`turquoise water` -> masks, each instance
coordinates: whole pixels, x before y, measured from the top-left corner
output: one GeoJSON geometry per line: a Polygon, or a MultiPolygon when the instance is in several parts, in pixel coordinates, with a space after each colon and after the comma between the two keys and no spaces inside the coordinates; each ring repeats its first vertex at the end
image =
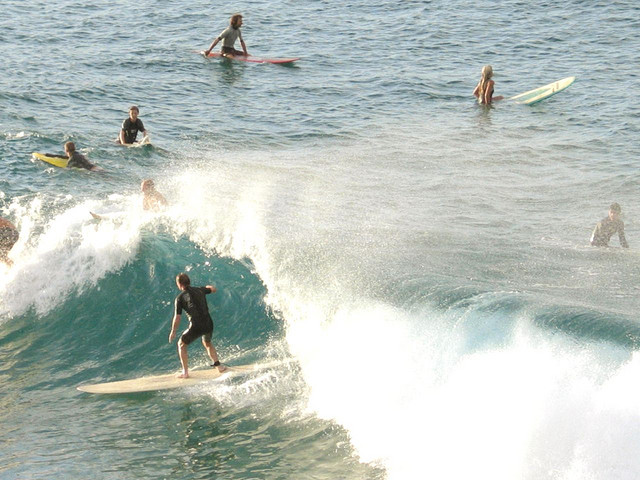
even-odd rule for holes
{"type": "MultiPolygon", "coordinates": [[[[234,478],[395,479],[435,478],[524,479],[634,479],[640,472],[640,391],[637,380],[640,371],[638,174],[640,116],[636,104],[639,7],[632,1],[541,3],[533,10],[527,2],[399,2],[253,1],[224,6],[201,2],[4,1],[0,24],[0,212],[21,230],[11,269],[0,267],[0,479],[234,478]],[[77,385],[178,371],[176,348],[167,342],[175,295],[174,275],[187,270],[196,284],[215,283],[219,292],[208,298],[216,326],[214,342],[223,361],[232,365],[259,364],[257,371],[192,388],[157,393],[104,397],[77,392],[77,385]],[[244,14],[243,36],[252,55],[303,58],[291,66],[250,65],[205,59],[193,52],[206,48],[237,10],[244,14]],[[569,89],[531,108],[504,102],[484,110],[470,96],[484,63],[496,71],[496,95],[510,96],[574,74],[578,79],[569,89]],[[622,205],[630,249],[588,247],[591,230],[614,200],[622,205]],[[58,152],[69,139],[105,173],[56,169],[31,158],[31,151],[58,152]],[[138,104],[154,146],[127,150],[113,143],[130,104],[138,104]],[[142,212],[139,183],[152,177],[171,205],[159,215],[142,212]],[[96,223],[88,212],[103,213],[108,219],[96,223]]],[[[191,366],[208,365],[203,349],[190,347],[191,366]]]]}

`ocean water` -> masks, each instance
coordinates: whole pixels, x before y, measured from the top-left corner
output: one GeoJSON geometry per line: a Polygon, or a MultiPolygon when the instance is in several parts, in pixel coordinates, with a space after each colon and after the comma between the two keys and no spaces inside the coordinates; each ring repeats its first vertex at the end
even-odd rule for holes
{"type": "MultiPolygon", "coordinates": [[[[640,319],[638,315],[640,236],[638,195],[640,6],[632,1],[525,2],[257,0],[218,5],[200,1],[3,1],[0,21],[0,212],[21,230],[11,269],[0,266],[0,479],[8,479],[512,479],[636,479],[640,474],[640,319]],[[256,371],[186,389],[124,396],[95,396],[76,391],[77,385],[178,371],[176,348],[168,343],[176,274],[186,270],[196,285],[215,283],[219,291],[208,298],[215,324],[214,345],[229,365],[258,364],[256,371]],[[237,11],[244,15],[243,36],[252,55],[303,58],[290,66],[207,60],[193,52],[206,48],[237,11]],[[471,94],[484,64],[493,64],[497,95],[510,96],[573,74],[578,80],[566,91],[530,108],[505,101],[489,109],[477,106],[471,94]],[[621,203],[630,249],[588,247],[590,232],[613,201],[621,203]],[[58,152],[69,139],[105,173],[57,169],[31,158],[32,151],[58,152]],[[113,142],[131,104],[137,104],[154,146],[127,150],[113,142]],[[171,205],[162,213],[142,212],[139,184],[152,177],[171,205]],[[96,223],[89,211],[108,217],[96,223]]],[[[208,365],[203,348],[195,343],[189,350],[191,367],[208,365]]]]}

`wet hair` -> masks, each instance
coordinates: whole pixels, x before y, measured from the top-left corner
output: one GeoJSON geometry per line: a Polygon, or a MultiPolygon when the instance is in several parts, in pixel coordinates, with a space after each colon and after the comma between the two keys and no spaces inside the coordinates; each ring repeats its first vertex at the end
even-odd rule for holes
{"type": "Polygon", "coordinates": [[[145,179],[147,180],[143,180],[141,184],[141,191],[152,190],[154,189],[155,185],[153,180],[151,179],[145,179]]]}
{"type": "Polygon", "coordinates": [[[479,83],[478,90],[478,97],[481,102],[484,96],[487,85],[493,74],[492,65],[486,65],[482,68],[481,75],[481,79],[479,83]]]}
{"type": "Polygon", "coordinates": [[[67,152],[71,153],[75,152],[75,145],[73,142],[69,141],[64,144],[64,150],[67,152]]]}
{"type": "Polygon", "coordinates": [[[178,282],[181,286],[185,287],[189,287],[190,285],[190,280],[189,276],[185,273],[181,273],[176,276],[177,283],[178,282]]]}
{"type": "Polygon", "coordinates": [[[234,14],[230,19],[230,26],[235,29],[239,28],[238,26],[239,20],[243,18],[241,14],[234,14]]]}
{"type": "Polygon", "coordinates": [[[129,109],[129,111],[133,111],[134,110],[139,113],[139,109],[138,106],[134,105],[132,105],[129,109]]]}
{"type": "Polygon", "coordinates": [[[609,208],[610,211],[620,214],[621,212],[621,206],[617,203],[612,203],[609,208]]]}

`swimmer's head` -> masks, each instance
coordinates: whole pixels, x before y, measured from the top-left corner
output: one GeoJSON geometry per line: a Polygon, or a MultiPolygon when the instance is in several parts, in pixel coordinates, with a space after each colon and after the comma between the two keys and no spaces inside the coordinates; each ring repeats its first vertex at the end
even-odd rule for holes
{"type": "Polygon", "coordinates": [[[489,79],[493,76],[493,72],[492,67],[491,65],[485,65],[482,69],[482,73],[481,73],[483,78],[488,80],[489,79]]]}
{"type": "Polygon", "coordinates": [[[230,19],[230,26],[235,29],[239,28],[242,24],[242,20],[243,18],[241,14],[234,14],[230,19]]]}
{"type": "Polygon", "coordinates": [[[75,152],[75,145],[73,142],[69,141],[64,144],[64,149],[66,153],[70,154],[74,152],[75,152]]]}
{"type": "Polygon", "coordinates": [[[129,117],[134,121],[136,120],[139,114],[139,109],[137,106],[133,105],[129,108],[129,117]]]}
{"type": "Polygon", "coordinates": [[[612,220],[616,220],[620,217],[621,213],[621,208],[619,204],[617,203],[612,203],[609,208],[609,218],[612,220]]]}
{"type": "Polygon", "coordinates": [[[151,191],[155,189],[155,185],[153,181],[154,180],[148,179],[142,181],[141,186],[141,190],[142,192],[151,191]]]}

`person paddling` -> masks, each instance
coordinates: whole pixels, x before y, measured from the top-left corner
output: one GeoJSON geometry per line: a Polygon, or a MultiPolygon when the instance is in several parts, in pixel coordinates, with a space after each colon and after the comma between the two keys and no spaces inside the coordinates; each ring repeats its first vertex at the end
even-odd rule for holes
{"type": "Polygon", "coordinates": [[[68,158],[67,168],[83,168],[92,171],[102,171],[102,168],[96,166],[88,161],[86,157],[78,152],[76,150],[75,144],[70,141],[64,144],[64,151],[68,158]]]}

